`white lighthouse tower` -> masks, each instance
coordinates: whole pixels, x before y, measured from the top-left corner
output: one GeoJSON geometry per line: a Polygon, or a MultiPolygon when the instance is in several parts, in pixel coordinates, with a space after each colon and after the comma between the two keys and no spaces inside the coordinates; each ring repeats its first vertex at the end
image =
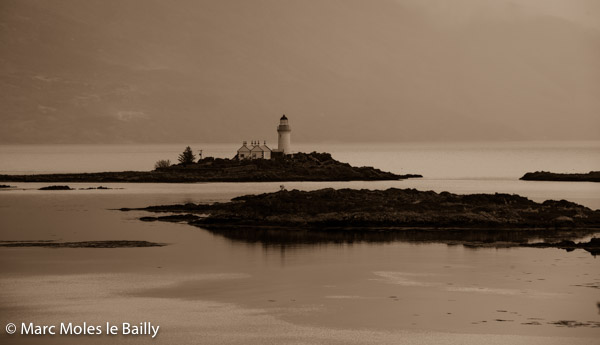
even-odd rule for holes
{"type": "Polygon", "coordinates": [[[291,127],[289,126],[288,119],[285,114],[281,117],[279,126],[277,127],[278,137],[278,151],[283,152],[284,155],[290,154],[292,153],[291,148],[291,127]]]}

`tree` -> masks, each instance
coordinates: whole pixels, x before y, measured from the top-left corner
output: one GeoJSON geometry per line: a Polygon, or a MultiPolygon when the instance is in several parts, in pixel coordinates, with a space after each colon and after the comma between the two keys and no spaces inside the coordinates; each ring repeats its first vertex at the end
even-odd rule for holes
{"type": "Polygon", "coordinates": [[[154,167],[155,169],[166,168],[170,166],[171,164],[170,160],[160,160],[156,162],[154,167]]]}
{"type": "Polygon", "coordinates": [[[183,153],[179,155],[178,160],[181,163],[185,165],[186,164],[190,164],[194,163],[195,159],[195,155],[193,154],[192,150],[188,145],[184,151],[183,153]]]}

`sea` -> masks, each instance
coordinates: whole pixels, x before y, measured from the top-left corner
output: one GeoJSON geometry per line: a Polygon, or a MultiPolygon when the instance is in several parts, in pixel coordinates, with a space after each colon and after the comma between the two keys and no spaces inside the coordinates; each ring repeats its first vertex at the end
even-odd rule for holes
{"type": "MultiPolygon", "coordinates": [[[[67,183],[74,191],[39,191],[49,183],[4,183],[13,187],[0,190],[0,241],[60,241],[141,240],[167,244],[162,247],[138,248],[74,248],[0,247],[0,324],[31,322],[42,325],[66,323],[96,325],[150,322],[161,327],[154,340],[145,335],[27,336],[0,332],[1,344],[104,344],[108,342],[183,344],[425,344],[600,344],[600,260],[586,251],[530,248],[477,248],[451,243],[394,239],[319,239],[251,237],[232,237],[179,223],[143,222],[138,218],[151,214],[144,211],[123,212],[118,209],[182,203],[224,202],[241,195],[271,192],[281,189],[358,188],[372,189],[405,188],[462,193],[515,193],[539,202],[550,199],[575,201],[592,209],[600,209],[600,183],[520,181],[519,177],[529,171],[580,172],[600,170],[600,141],[572,142],[411,143],[295,144],[294,149],[303,152],[330,152],[335,159],[357,166],[370,166],[400,174],[421,174],[424,178],[393,181],[157,184],[141,183],[67,183]],[[109,190],[84,189],[101,185],[109,190]]],[[[174,162],[187,145],[204,156],[232,158],[239,144],[181,144],[127,145],[0,145],[0,174],[22,174],[139,170],[151,170],[155,162],[163,158],[174,162]]]]}

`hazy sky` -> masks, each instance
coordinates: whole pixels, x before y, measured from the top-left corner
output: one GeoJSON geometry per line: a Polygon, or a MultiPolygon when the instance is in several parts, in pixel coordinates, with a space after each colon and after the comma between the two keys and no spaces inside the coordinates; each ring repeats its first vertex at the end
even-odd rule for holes
{"type": "Polygon", "coordinates": [[[265,0],[166,1],[152,0],[0,0],[0,143],[232,142],[256,139],[276,140],[275,128],[282,113],[288,114],[294,142],[347,141],[510,140],[600,140],[600,1],[594,0],[265,0]]]}

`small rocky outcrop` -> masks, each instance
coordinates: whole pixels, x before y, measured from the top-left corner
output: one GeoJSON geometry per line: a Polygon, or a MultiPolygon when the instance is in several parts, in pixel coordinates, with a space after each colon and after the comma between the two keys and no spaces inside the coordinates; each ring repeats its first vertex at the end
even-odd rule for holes
{"type": "Polygon", "coordinates": [[[564,240],[559,242],[549,243],[545,242],[537,243],[530,243],[522,244],[520,245],[526,247],[545,248],[558,248],[563,249],[567,251],[572,251],[576,249],[583,249],[589,252],[595,256],[600,254],[600,238],[593,238],[587,242],[583,242],[575,243],[574,241],[564,240]]]}
{"type": "Polygon", "coordinates": [[[524,176],[520,178],[521,180],[540,181],[563,181],[586,182],[600,182],[600,171],[591,171],[588,173],[555,173],[543,171],[538,171],[534,172],[527,172],[524,176]]]}
{"type": "Polygon", "coordinates": [[[39,188],[39,190],[71,190],[73,189],[66,185],[51,185],[53,186],[48,186],[39,188]]]}

